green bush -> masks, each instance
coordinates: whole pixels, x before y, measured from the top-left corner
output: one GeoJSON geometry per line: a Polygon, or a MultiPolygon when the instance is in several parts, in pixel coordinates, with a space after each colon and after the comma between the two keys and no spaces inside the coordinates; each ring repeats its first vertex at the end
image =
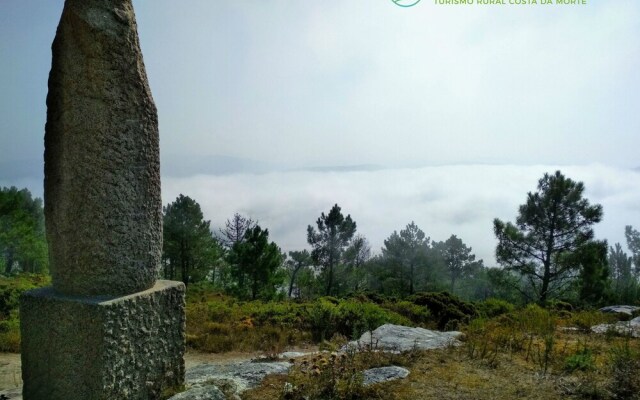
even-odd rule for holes
{"type": "Polygon", "coordinates": [[[394,302],[388,301],[382,304],[382,307],[398,314],[406,318],[414,325],[425,326],[432,321],[432,316],[428,308],[423,306],[420,306],[409,301],[402,301],[394,302]]]}
{"type": "Polygon", "coordinates": [[[552,300],[548,300],[544,307],[550,310],[558,312],[563,311],[572,312],[574,309],[573,305],[567,302],[559,300],[554,299],[552,300]]]}
{"type": "Polygon", "coordinates": [[[267,326],[298,327],[302,325],[304,316],[300,305],[289,302],[270,302],[254,301],[249,303],[244,304],[242,308],[244,309],[245,313],[249,314],[253,322],[257,326],[267,326]]]}
{"type": "Polygon", "coordinates": [[[307,317],[313,340],[319,342],[329,339],[335,332],[335,317],[337,313],[336,305],[323,299],[316,300],[312,306],[308,308],[308,313],[307,317]]]}
{"type": "Polygon", "coordinates": [[[48,276],[36,274],[22,274],[11,277],[0,277],[0,319],[9,317],[11,312],[18,309],[20,295],[25,291],[48,285],[50,283],[50,279],[48,276]]]}
{"type": "Polygon", "coordinates": [[[476,304],[477,309],[480,315],[486,318],[491,318],[499,316],[505,314],[513,312],[515,309],[514,305],[506,301],[494,298],[490,298],[482,302],[476,304]]]}
{"type": "Polygon", "coordinates": [[[592,352],[588,347],[583,347],[574,354],[566,358],[564,365],[564,370],[569,372],[580,371],[587,371],[595,369],[595,360],[592,352]]]}
{"type": "Polygon", "coordinates": [[[577,311],[570,314],[567,319],[565,323],[571,326],[574,326],[585,332],[591,332],[591,327],[597,325],[605,323],[612,323],[618,320],[614,314],[607,314],[597,311],[577,311]]]}
{"type": "Polygon", "coordinates": [[[48,285],[50,282],[50,277],[45,275],[35,274],[22,274],[17,276],[7,277],[0,277],[0,352],[20,352],[19,301],[20,297],[25,291],[48,285]]]}
{"type": "Polygon", "coordinates": [[[360,337],[362,333],[376,328],[386,323],[405,325],[413,325],[409,319],[391,310],[386,309],[374,303],[353,299],[341,300],[335,303],[325,298],[321,298],[307,306],[307,325],[311,332],[314,341],[319,342],[329,339],[336,333],[352,339],[360,337]]]}
{"type": "Polygon", "coordinates": [[[350,300],[344,300],[338,305],[335,316],[336,320],[335,324],[338,333],[354,339],[359,338],[364,332],[373,330],[386,323],[390,323],[400,325],[412,325],[408,319],[392,311],[386,310],[378,305],[373,303],[350,300]]]}
{"type": "Polygon", "coordinates": [[[610,351],[610,360],[609,365],[611,376],[611,380],[609,388],[615,399],[637,399],[640,391],[640,353],[635,349],[630,346],[629,338],[627,337],[622,344],[613,346],[610,351]]]}
{"type": "Polygon", "coordinates": [[[428,293],[419,293],[407,299],[417,305],[426,306],[435,320],[438,328],[442,330],[447,329],[456,329],[459,324],[468,322],[473,318],[478,316],[478,312],[473,304],[466,302],[447,292],[432,292],[428,293]]]}

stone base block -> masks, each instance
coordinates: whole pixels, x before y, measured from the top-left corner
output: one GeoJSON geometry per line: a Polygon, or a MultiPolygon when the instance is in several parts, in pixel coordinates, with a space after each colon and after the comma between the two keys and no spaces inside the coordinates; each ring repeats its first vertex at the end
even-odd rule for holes
{"type": "Polygon", "coordinates": [[[158,281],[154,287],[145,291],[117,298],[92,297],[86,298],[69,297],[59,294],[51,287],[33,290],[25,293],[21,299],[20,312],[21,318],[23,395],[25,400],[73,400],[158,399],[165,389],[180,386],[184,384],[185,318],[185,288],[182,283],[169,281],[158,281]]]}

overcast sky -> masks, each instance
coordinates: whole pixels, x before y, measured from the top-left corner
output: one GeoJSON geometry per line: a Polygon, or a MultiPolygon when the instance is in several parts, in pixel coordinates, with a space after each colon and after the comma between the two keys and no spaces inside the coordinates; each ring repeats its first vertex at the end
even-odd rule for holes
{"type": "MultiPolygon", "coordinates": [[[[482,230],[469,230],[469,241],[491,256],[491,221],[503,198],[514,198],[507,203],[513,216],[542,173],[559,167],[584,175],[585,183],[638,179],[629,169],[640,166],[640,40],[640,2],[633,0],[588,0],[588,5],[471,6],[435,5],[433,0],[424,0],[410,8],[398,7],[389,0],[254,1],[168,0],[134,0],[145,63],[159,114],[165,202],[174,199],[178,190],[207,205],[208,219],[221,220],[240,210],[273,224],[273,236],[290,242],[291,224],[276,221],[277,207],[299,207],[300,213],[282,217],[296,220],[304,243],[304,228],[348,191],[358,200],[348,210],[364,227],[376,222],[364,220],[375,212],[403,207],[405,211],[363,234],[380,238],[416,219],[427,225],[441,218],[442,232],[458,233],[465,223],[464,212],[484,216],[482,230]],[[428,216],[431,202],[419,196],[402,197],[404,192],[425,188],[458,197],[447,202],[449,211],[428,216]],[[312,167],[332,167],[368,165],[362,172],[305,171],[312,167]],[[485,216],[478,211],[474,193],[492,201],[485,216]],[[270,191],[269,202],[252,190],[270,191]],[[309,179],[326,187],[308,187],[309,179]]],[[[50,47],[63,5],[63,0],[0,0],[0,184],[26,185],[41,196],[46,86],[51,56],[50,47]]],[[[630,211],[612,222],[608,232],[622,232],[625,223],[639,225],[640,190],[630,181],[624,191],[630,211]]],[[[604,192],[601,199],[615,196],[604,192]]]]}

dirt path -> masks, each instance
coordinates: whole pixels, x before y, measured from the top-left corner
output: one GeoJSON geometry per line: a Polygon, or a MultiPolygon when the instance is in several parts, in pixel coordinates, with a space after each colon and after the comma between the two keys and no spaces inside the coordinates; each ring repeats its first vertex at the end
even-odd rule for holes
{"type": "MultiPolygon", "coordinates": [[[[21,363],[20,354],[6,353],[0,353],[0,392],[5,390],[18,388],[22,386],[21,371],[21,363]]],[[[217,363],[224,364],[241,361],[249,360],[257,356],[255,353],[247,353],[233,352],[221,354],[200,353],[188,352],[185,355],[185,367],[189,368],[206,363],[217,363]]]]}
{"type": "Polygon", "coordinates": [[[22,386],[21,371],[20,354],[6,353],[0,353],[0,391],[17,388],[22,386]]]}
{"type": "MultiPolygon", "coordinates": [[[[229,364],[241,361],[247,361],[260,356],[260,353],[256,353],[230,352],[221,354],[190,352],[185,353],[185,367],[188,369],[201,364],[229,364]]],[[[0,394],[7,390],[14,390],[22,386],[21,371],[21,363],[20,354],[8,353],[0,353],[0,394]]],[[[289,351],[301,351],[308,352],[317,350],[314,346],[313,348],[295,349],[289,349],[289,351]]]]}

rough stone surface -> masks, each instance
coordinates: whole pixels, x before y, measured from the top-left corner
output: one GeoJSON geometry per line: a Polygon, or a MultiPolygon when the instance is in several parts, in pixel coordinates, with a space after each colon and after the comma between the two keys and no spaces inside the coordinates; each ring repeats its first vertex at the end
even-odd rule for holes
{"type": "Polygon", "coordinates": [[[131,0],[66,0],[52,48],[53,57],[47,101],[47,120],[45,130],[45,215],[53,284],[57,291],[70,295],[127,295],[148,289],[154,285],[160,263],[162,243],[162,224],[157,113],[148,83],[138,40],[137,27],[131,0]]]}
{"type": "Polygon", "coordinates": [[[403,326],[390,324],[386,324],[379,327],[372,332],[365,332],[359,340],[350,342],[347,346],[362,348],[372,345],[374,349],[380,350],[401,352],[408,351],[415,349],[421,350],[443,348],[452,345],[458,345],[461,343],[456,339],[463,334],[457,331],[443,332],[433,331],[421,328],[414,328],[403,326]]]}
{"type": "Polygon", "coordinates": [[[22,373],[24,383],[23,392],[25,400],[70,400],[157,399],[163,389],[183,385],[185,340],[184,333],[184,284],[175,282],[159,281],[152,289],[131,295],[117,298],[95,297],[72,297],[59,294],[51,287],[25,292],[21,302],[22,373]]]}
{"type": "Polygon", "coordinates": [[[375,368],[364,371],[363,384],[366,386],[373,384],[399,379],[405,379],[409,374],[409,370],[401,367],[395,366],[389,366],[383,367],[375,368]]]}
{"type": "Polygon", "coordinates": [[[594,326],[590,329],[595,333],[602,334],[609,332],[614,332],[620,335],[628,335],[636,338],[640,338],[640,316],[629,321],[620,321],[613,324],[602,324],[594,326]]]}
{"type": "Polygon", "coordinates": [[[632,316],[634,312],[640,310],[640,307],[627,305],[615,305],[613,306],[607,306],[600,309],[599,311],[606,313],[610,313],[623,314],[630,316],[632,316]]]}
{"type": "Polygon", "coordinates": [[[215,386],[207,386],[203,387],[196,387],[183,392],[169,398],[169,400],[226,400],[225,395],[215,386]]]}
{"type": "Polygon", "coordinates": [[[291,366],[288,362],[241,362],[237,363],[223,365],[219,364],[201,364],[186,371],[186,382],[189,387],[202,387],[210,385],[225,386],[232,392],[238,394],[248,389],[259,385],[265,376],[272,374],[280,374],[287,373],[291,366]]]}

